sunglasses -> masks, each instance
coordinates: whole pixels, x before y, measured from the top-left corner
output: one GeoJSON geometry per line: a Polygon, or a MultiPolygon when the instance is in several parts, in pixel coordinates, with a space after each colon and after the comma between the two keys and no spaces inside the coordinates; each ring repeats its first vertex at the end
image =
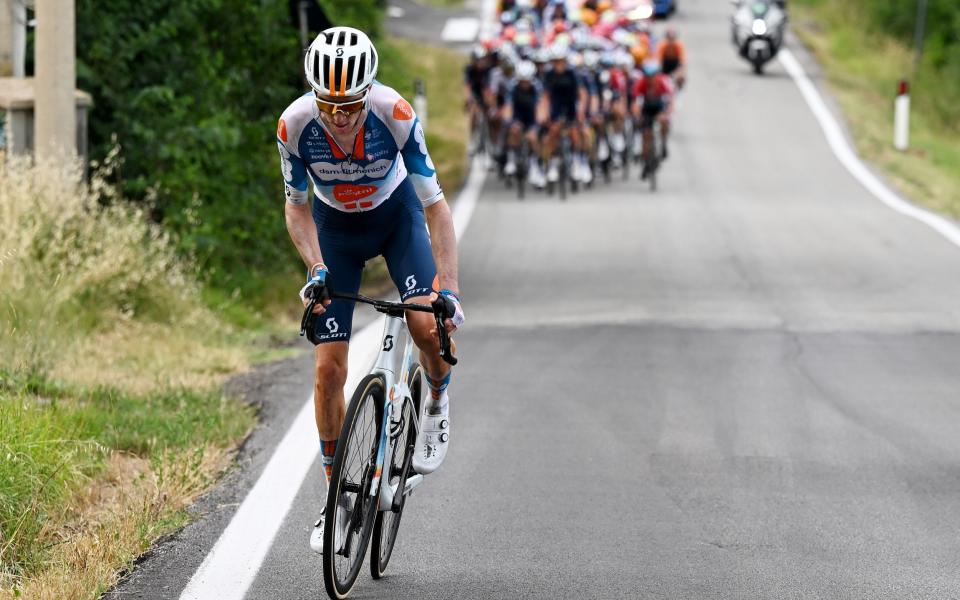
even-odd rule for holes
{"type": "Polygon", "coordinates": [[[366,93],[362,99],[349,102],[330,102],[317,98],[315,99],[318,109],[322,112],[332,116],[338,113],[343,113],[347,116],[351,116],[359,112],[365,108],[366,98],[366,93]]]}

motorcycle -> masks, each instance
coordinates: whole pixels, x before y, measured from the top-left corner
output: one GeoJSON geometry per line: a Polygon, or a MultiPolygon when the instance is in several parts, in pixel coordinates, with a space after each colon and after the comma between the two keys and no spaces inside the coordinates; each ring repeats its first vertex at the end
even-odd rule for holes
{"type": "Polygon", "coordinates": [[[763,73],[764,65],[775,57],[782,44],[788,19],[784,0],[731,0],[737,10],[731,19],[733,42],[742,57],[752,64],[754,72],[759,75],[763,73]]]}

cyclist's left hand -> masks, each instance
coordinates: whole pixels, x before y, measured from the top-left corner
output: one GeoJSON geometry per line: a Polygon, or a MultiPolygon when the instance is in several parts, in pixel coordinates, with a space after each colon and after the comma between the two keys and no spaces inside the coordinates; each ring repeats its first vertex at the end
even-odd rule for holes
{"type": "MultiPolygon", "coordinates": [[[[450,290],[444,289],[439,292],[433,292],[430,297],[431,303],[437,300],[438,296],[443,296],[447,303],[453,307],[453,316],[444,320],[444,327],[447,333],[451,334],[457,330],[465,321],[465,316],[458,296],[450,290]]],[[[436,327],[430,331],[433,335],[437,335],[436,327]]]]}

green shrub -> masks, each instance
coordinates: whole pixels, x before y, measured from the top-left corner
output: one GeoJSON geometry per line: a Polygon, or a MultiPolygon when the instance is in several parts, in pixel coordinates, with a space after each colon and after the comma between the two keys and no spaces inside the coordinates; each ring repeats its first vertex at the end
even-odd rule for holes
{"type": "Polygon", "coordinates": [[[123,167],[119,173],[124,195],[147,206],[152,216],[177,236],[182,250],[194,256],[204,274],[220,287],[257,291],[257,274],[272,272],[293,260],[294,253],[283,226],[282,192],[275,147],[276,120],[286,105],[300,93],[301,48],[286,1],[186,0],[80,0],[77,4],[78,85],[93,94],[95,104],[90,121],[91,156],[104,157],[118,142],[122,149],[123,167]]]}

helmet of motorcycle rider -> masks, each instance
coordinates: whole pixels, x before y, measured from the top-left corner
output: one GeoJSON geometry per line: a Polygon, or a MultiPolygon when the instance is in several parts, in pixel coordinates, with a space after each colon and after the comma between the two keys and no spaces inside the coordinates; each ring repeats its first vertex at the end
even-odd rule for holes
{"type": "Polygon", "coordinates": [[[659,61],[651,59],[648,59],[643,62],[642,69],[645,75],[649,77],[653,77],[659,73],[661,68],[659,61]]]}
{"type": "Polygon", "coordinates": [[[535,78],[537,69],[535,63],[526,60],[519,63],[516,70],[516,76],[519,81],[531,81],[535,78]]]}
{"type": "Polygon", "coordinates": [[[355,96],[366,91],[373,82],[377,72],[378,58],[376,50],[367,35],[360,30],[349,27],[333,27],[321,32],[310,45],[304,58],[304,68],[307,81],[316,94],[340,97],[355,96]]]}

